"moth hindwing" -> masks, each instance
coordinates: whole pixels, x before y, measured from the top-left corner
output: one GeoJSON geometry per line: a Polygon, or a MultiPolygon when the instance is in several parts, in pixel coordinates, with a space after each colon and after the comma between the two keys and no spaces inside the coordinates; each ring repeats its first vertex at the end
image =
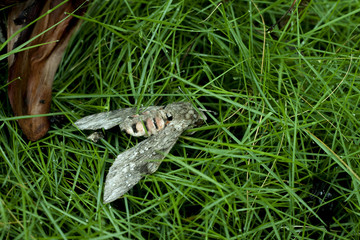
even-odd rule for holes
{"type": "Polygon", "coordinates": [[[141,142],[133,148],[129,149],[117,156],[107,175],[104,190],[104,203],[109,203],[119,198],[131,189],[145,175],[154,173],[158,168],[161,162],[174,145],[181,134],[186,130],[203,123],[206,119],[205,115],[201,112],[197,113],[190,103],[184,102],[176,102],[163,107],[155,106],[140,109],[140,114],[136,114],[136,108],[131,108],[123,109],[91,115],[78,120],[75,124],[79,129],[87,129],[94,130],[103,128],[108,129],[113,127],[119,125],[122,130],[134,136],[148,136],[148,138],[141,142]]]}

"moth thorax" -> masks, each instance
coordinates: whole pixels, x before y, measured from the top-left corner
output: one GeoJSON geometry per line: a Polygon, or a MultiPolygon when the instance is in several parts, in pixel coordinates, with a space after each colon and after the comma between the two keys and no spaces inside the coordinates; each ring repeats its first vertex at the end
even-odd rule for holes
{"type": "Polygon", "coordinates": [[[196,119],[197,118],[197,114],[196,116],[194,109],[193,111],[192,109],[188,111],[185,115],[185,119],[189,120],[192,119],[196,119]]]}
{"type": "Polygon", "coordinates": [[[129,127],[125,129],[127,133],[131,135],[136,137],[143,136],[147,136],[154,135],[156,134],[166,126],[167,122],[165,122],[163,118],[157,117],[153,117],[155,118],[148,118],[144,120],[146,121],[139,121],[135,123],[129,127]]]}

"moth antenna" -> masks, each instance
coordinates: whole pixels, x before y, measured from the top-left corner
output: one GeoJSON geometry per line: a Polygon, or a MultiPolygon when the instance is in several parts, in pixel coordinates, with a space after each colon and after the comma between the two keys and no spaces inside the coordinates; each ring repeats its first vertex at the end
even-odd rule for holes
{"type": "Polygon", "coordinates": [[[205,112],[214,113],[212,114],[217,115],[219,114],[215,111],[202,108],[199,108],[200,111],[205,112]]]}
{"type": "Polygon", "coordinates": [[[187,99],[190,103],[191,101],[191,100],[187,95],[181,88],[182,87],[178,86],[179,91],[183,94],[184,94],[184,95],[187,99]]]}
{"type": "MultiPolygon", "coordinates": [[[[179,91],[184,94],[184,95],[187,99],[189,102],[193,102],[191,100],[187,95],[181,88],[182,87],[178,86],[179,91]]],[[[211,110],[203,109],[201,108],[197,108],[201,111],[206,112],[211,112],[215,114],[213,115],[217,115],[217,113],[211,110]]]]}

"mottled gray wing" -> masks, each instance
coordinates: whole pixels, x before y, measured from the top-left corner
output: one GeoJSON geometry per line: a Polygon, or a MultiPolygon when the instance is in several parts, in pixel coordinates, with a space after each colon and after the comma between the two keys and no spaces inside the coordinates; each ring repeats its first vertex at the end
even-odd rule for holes
{"type": "Polygon", "coordinates": [[[141,142],[136,146],[118,155],[110,169],[106,179],[104,190],[104,203],[109,203],[119,198],[131,189],[135,185],[138,183],[141,178],[145,175],[154,173],[158,168],[164,158],[169,152],[176,142],[179,137],[185,129],[176,128],[174,124],[170,123],[167,127],[158,134],[152,136],[141,142]]]}
{"type": "Polygon", "coordinates": [[[106,130],[111,128],[121,123],[129,116],[136,114],[136,108],[125,108],[123,109],[115,110],[107,112],[100,113],[87,116],[78,120],[74,123],[80,130],[91,130],[104,129],[106,130]]]}
{"type": "Polygon", "coordinates": [[[126,119],[132,116],[145,111],[156,111],[164,107],[160,106],[152,106],[148,107],[144,107],[139,109],[135,108],[127,108],[115,110],[107,112],[99,113],[87,116],[78,120],[74,124],[81,130],[91,130],[104,129],[106,130],[114,127],[121,124],[125,122],[126,124],[126,119]]]}

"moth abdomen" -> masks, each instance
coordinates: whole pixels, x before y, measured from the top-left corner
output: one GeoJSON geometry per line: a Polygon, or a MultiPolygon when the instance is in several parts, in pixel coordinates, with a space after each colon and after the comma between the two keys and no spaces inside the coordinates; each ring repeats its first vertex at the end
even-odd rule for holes
{"type": "Polygon", "coordinates": [[[143,136],[149,136],[157,134],[160,131],[168,124],[168,121],[164,122],[166,121],[162,118],[157,116],[155,117],[149,117],[143,120],[135,119],[132,119],[133,122],[135,120],[135,123],[126,126],[122,129],[124,130],[129,134],[136,137],[143,136]]]}
{"type": "Polygon", "coordinates": [[[142,122],[137,122],[133,124],[129,127],[125,128],[125,131],[129,134],[133,136],[137,136],[136,137],[145,135],[146,132],[145,127],[144,127],[142,122]]]}

